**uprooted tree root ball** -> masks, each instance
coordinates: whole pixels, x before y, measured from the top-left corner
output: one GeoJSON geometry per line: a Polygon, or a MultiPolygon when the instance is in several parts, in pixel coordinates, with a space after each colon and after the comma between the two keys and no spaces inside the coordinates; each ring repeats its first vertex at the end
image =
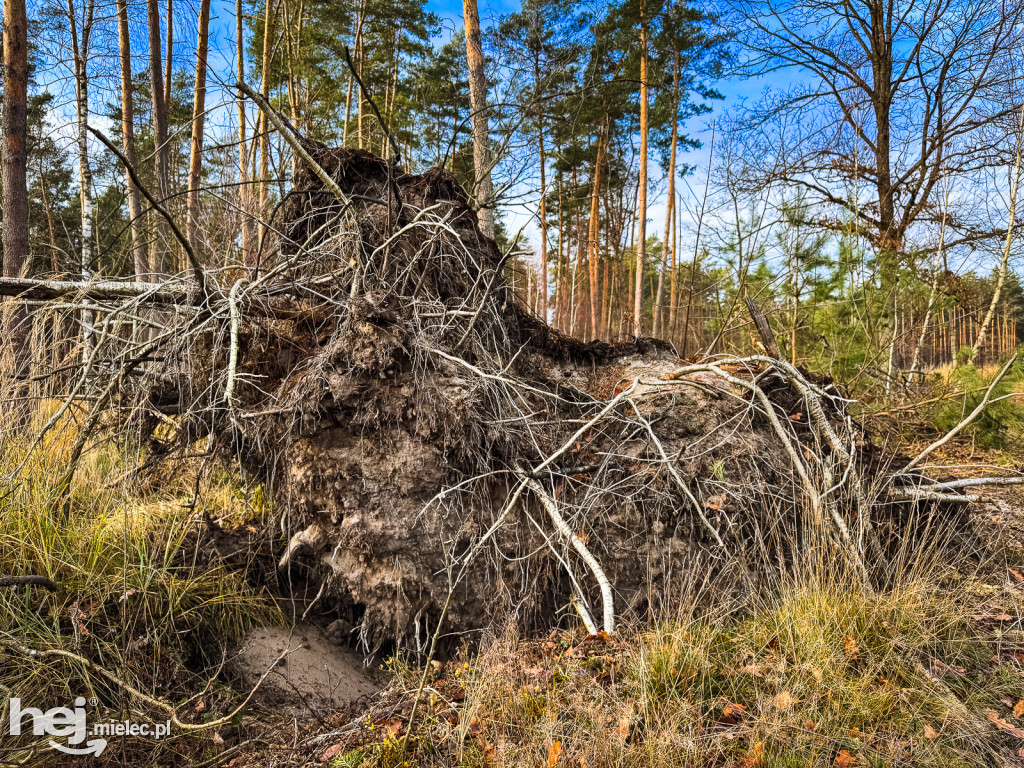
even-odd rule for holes
{"type": "MultiPolygon", "coordinates": [[[[166,298],[162,307],[137,311],[153,326],[126,345],[122,335],[97,333],[96,349],[121,362],[117,388],[99,363],[86,370],[98,392],[93,411],[117,404],[155,425],[175,416],[173,434],[152,438],[156,454],[171,454],[212,436],[215,449],[270,485],[283,510],[280,567],[290,580],[305,581],[348,620],[367,649],[393,642],[424,649],[437,629],[460,638],[513,618],[527,631],[579,617],[591,632],[662,610],[695,582],[723,576],[742,588],[809,558],[833,559],[871,581],[923,497],[954,504],[961,498],[908,467],[900,470],[870,447],[833,384],[766,357],[681,361],[665,344],[645,339],[617,346],[562,337],[520,305],[506,279],[503,254],[481,234],[462,188],[443,169],[412,176],[362,150],[333,150],[307,141],[305,148],[322,172],[302,166],[279,212],[277,244],[264,243],[258,265],[207,274],[209,297],[197,297],[187,277],[153,291],[166,298]]],[[[146,299],[124,302],[102,322],[125,324],[146,299]]]]}

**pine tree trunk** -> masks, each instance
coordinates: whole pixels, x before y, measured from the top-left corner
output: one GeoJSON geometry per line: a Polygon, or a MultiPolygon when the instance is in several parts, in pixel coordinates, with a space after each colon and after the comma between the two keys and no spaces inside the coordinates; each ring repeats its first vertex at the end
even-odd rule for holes
{"type": "MultiPolygon", "coordinates": [[[[546,183],[544,132],[543,116],[538,114],[538,140],[540,171],[540,224],[541,246],[541,303],[542,311],[541,315],[546,322],[548,318],[548,254],[546,198],[547,194],[546,183]]],[[[535,71],[536,80],[539,88],[539,67],[535,71]]]]}
{"type": "Polygon", "coordinates": [[[643,333],[643,276],[646,253],[647,179],[649,118],[647,74],[647,32],[646,23],[641,12],[640,53],[640,160],[638,198],[637,205],[638,227],[636,254],[636,272],[633,317],[633,336],[640,337],[643,333]]]}
{"type": "Polygon", "coordinates": [[[210,14],[210,0],[200,0],[197,36],[196,70],[189,172],[188,215],[188,237],[194,249],[198,247],[199,239],[200,191],[203,139],[205,115],[206,80],[210,14]]]}
{"type": "Polygon", "coordinates": [[[667,198],[665,229],[662,247],[661,263],[658,280],[655,303],[653,325],[653,336],[658,337],[665,336],[664,325],[664,302],[665,280],[668,263],[669,239],[671,235],[671,225],[675,203],[675,173],[678,133],[678,117],[680,84],[679,59],[678,52],[674,52],[673,63],[673,113],[667,198]]]}
{"type": "MultiPolygon", "coordinates": [[[[169,198],[169,150],[167,130],[167,117],[162,63],[160,19],[158,0],[147,0],[148,32],[151,84],[153,134],[156,145],[155,151],[157,186],[157,197],[162,200],[169,198]]],[[[161,216],[153,216],[155,235],[152,241],[152,249],[150,257],[150,268],[154,273],[168,274],[172,267],[168,252],[168,232],[166,223],[161,216]]]]}
{"type": "MultiPolygon", "coordinates": [[[[253,230],[251,215],[251,190],[249,186],[249,151],[246,133],[246,101],[243,93],[239,91],[237,103],[239,126],[239,169],[240,177],[239,200],[242,211],[241,221],[242,237],[242,264],[253,265],[254,251],[252,240],[253,230]]],[[[238,77],[240,82],[245,82],[245,53],[244,20],[242,0],[236,0],[236,53],[238,77]]]]}
{"type": "MultiPolygon", "coordinates": [[[[130,33],[128,23],[127,0],[117,0],[118,32],[121,84],[121,113],[123,148],[125,156],[132,166],[137,166],[134,126],[134,113],[130,33]]],[[[133,260],[136,280],[143,281],[148,278],[150,270],[141,224],[142,206],[139,191],[126,170],[126,179],[133,260]]]]}
{"type": "Polygon", "coordinates": [[[678,295],[678,260],[677,256],[678,230],[678,201],[673,201],[672,224],[671,260],[670,270],[669,327],[668,338],[674,341],[676,337],[679,296],[678,295]]]}
{"type": "MultiPolygon", "coordinates": [[[[28,58],[28,20],[25,0],[6,0],[2,31],[3,70],[2,113],[0,127],[3,148],[0,181],[0,202],[3,208],[2,244],[3,248],[3,275],[7,277],[22,277],[28,264],[29,249],[27,171],[27,93],[29,69],[28,58]]],[[[7,382],[18,382],[15,388],[5,392],[19,403],[24,391],[22,383],[27,378],[31,339],[30,316],[24,303],[19,301],[13,311],[3,308],[4,326],[0,328],[4,342],[10,345],[11,356],[0,355],[4,365],[0,371],[7,382]]]]}
{"type": "Polygon", "coordinates": [[[555,319],[556,327],[564,332],[568,332],[566,320],[566,302],[569,253],[566,247],[566,257],[564,263],[562,257],[563,246],[565,245],[565,235],[563,217],[562,178],[559,174],[558,181],[558,239],[556,257],[557,268],[556,281],[556,304],[555,319]]]}
{"type": "Polygon", "coordinates": [[[466,43],[473,131],[475,178],[475,198],[478,209],[478,217],[482,233],[487,237],[494,239],[493,185],[491,175],[491,158],[489,144],[487,108],[487,93],[479,16],[477,0],[463,0],[466,43]]]}
{"type": "Polygon", "coordinates": [[[173,0],[166,0],[166,12],[165,16],[166,24],[166,48],[164,82],[164,92],[163,97],[165,106],[169,107],[171,103],[173,68],[173,55],[174,37],[173,14],[173,0]]]}
{"type": "Polygon", "coordinates": [[[28,23],[25,0],[6,0],[3,24],[3,58],[2,130],[3,150],[2,154],[3,256],[3,275],[10,277],[20,277],[28,262],[29,248],[27,170],[28,23]]]}
{"type": "Polygon", "coordinates": [[[601,172],[605,162],[604,154],[608,139],[607,120],[601,126],[598,138],[596,155],[593,166],[590,207],[590,215],[588,227],[588,259],[591,331],[591,339],[597,339],[600,335],[600,328],[598,324],[600,313],[599,257],[600,211],[599,198],[601,182],[601,172]]]}
{"type": "MultiPolygon", "coordinates": [[[[259,219],[259,242],[262,243],[266,235],[265,218],[268,212],[269,188],[269,125],[266,117],[261,110],[258,123],[260,154],[258,215],[259,219]]],[[[264,100],[269,100],[269,82],[270,68],[273,49],[271,42],[274,35],[274,22],[276,14],[276,6],[272,0],[266,0],[264,19],[261,83],[260,93],[264,100]]]]}

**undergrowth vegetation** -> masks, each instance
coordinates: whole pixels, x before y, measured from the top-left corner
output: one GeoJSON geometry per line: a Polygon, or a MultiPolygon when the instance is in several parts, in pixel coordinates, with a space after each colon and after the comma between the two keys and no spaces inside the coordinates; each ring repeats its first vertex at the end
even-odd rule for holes
{"type": "MultiPolygon", "coordinates": [[[[1000,381],[995,384],[990,395],[990,402],[979,416],[968,428],[968,434],[974,437],[979,448],[1001,450],[1016,445],[1024,444],[1024,411],[1019,404],[1019,397],[1024,391],[1024,357],[1018,357],[1000,381]]],[[[939,432],[944,433],[954,427],[979,405],[1000,369],[996,367],[981,369],[969,364],[956,366],[949,375],[949,384],[964,395],[946,402],[936,409],[934,423],[939,432]]]]}
{"type": "MultiPolygon", "coordinates": [[[[978,602],[969,582],[955,594],[916,578],[882,594],[847,584],[814,579],[788,584],[772,602],[720,611],[704,610],[619,637],[556,634],[539,641],[522,640],[512,632],[481,655],[446,665],[428,687],[431,713],[413,727],[406,756],[402,757],[403,727],[398,721],[367,720],[366,743],[334,754],[332,765],[386,768],[401,765],[457,766],[734,766],[746,768],[889,766],[980,766],[998,764],[1024,744],[1024,673],[1013,643],[1000,645],[1008,626],[992,616],[972,616],[967,606],[978,602]]],[[[419,672],[394,661],[398,687],[415,689],[419,672]]],[[[996,594],[981,592],[1015,615],[1020,595],[1012,590],[996,594]]]]}
{"type": "MultiPolygon", "coordinates": [[[[1016,566],[953,567],[937,541],[929,549],[900,552],[884,591],[871,590],[847,569],[808,554],[801,576],[780,576],[772,588],[744,597],[709,591],[675,601],[688,607],[654,625],[623,627],[613,636],[566,629],[540,638],[522,637],[513,627],[441,664],[398,655],[386,662],[393,678],[388,690],[335,738],[323,741],[322,722],[309,725],[307,752],[280,743],[280,717],[254,701],[260,717],[238,718],[233,740],[243,748],[249,738],[261,747],[226,749],[219,733],[179,734],[161,743],[119,740],[107,754],[125,764],[270,766],[532,768],[732,766],[738,768],[962,767],[1016,764],[1024,755],[1024,573],[1016,566]],[[411,705],[423,686],[414,718],[411,705]]],[[[69,490],[56,485],[76,433],[70,418],[22,465],[29,444],[10,440],[0,447],[0,472],[17,478],[0,499],[0,573],[44,575],[61,585],[55,594],[36,587],[0,590],[0,693],[34,702],[70,702],[77,696],[93,697],[103,718],[154,721],[166,716],[116,682],[96,673],[96,665],[197,723],[228,713],[246,695],[221,675],[228,650],[250,627],[283,622],[282,614],[253,574],[203,554],[209,547],[197,538],[213,519],[221,529],[266,527],[272,516],[260,488],[243,486],[225,470],[197,469],[143,483],[136,472],[142,453],[108,441],[89,450],[69,490]]],[[[19,742],[0,762],[39,765],[63,759],[46,749],[45,738],[19,742]]],[[[1015,371],[1003,385],[1013,392],[1024,375],[1015,371]]]]}
{"type": "MultiPolygon", "coordinates": [[[[69,489],[57,486],[77,432],[70,418],[45,436],[45,443],[26,460],[28,441],[8,439],[0,449],[0,474],[16,479],[0,496],[0,574],[47,576],[60,586],[53,594],[38,586],[0,590],[0,674],[4,697],[21,696],[27,702],[72,702],[78,695],[95,699],[105,718],[136,712],[147,721],[161,715],[127,694],[124,688],[94,673],[88,663],[97,664],[150,697],[175,701],[196,692],[222,664],[229,645],[252,626],[281,621],[278,611],[261,587],[248,583],[243,572],[228,568],[203,555],[197,537],[207,515],[227,524],[242,525],[265,515],[259,489],[245,489],[223,472],[206,473],[201,483],[187,474],[165,480],[158,490],[147,490],[133,479],[138,458],[109,442],[87,453],[69,489]],[[45,653],[55,649],[74,654],[55,658],[45,653]],[[24,648],[46,657],[27,657],[24,648]]],[[[35,754],[30,745],[23,756],[35,754]]]]}

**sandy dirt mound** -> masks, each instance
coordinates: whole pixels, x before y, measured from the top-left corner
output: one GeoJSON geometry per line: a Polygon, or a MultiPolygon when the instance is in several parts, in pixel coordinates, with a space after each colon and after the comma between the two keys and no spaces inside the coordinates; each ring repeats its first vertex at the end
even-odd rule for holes
{"type": "Polygon", "coordinates": [[[294,629],[275,627],[260,628],[251,632],[236,650],[232,668],[247,688],[254,686],[268,669],[273,669],[260,688],[264,695],[281,702],[305,717],[311,708],[322,716],[328,711],[344,708],[372,696],[381,690],[380,679],[364,665],[364,657],[345,646],[332,643],[321,629],[311,624],[299,624],[294,629]]]}

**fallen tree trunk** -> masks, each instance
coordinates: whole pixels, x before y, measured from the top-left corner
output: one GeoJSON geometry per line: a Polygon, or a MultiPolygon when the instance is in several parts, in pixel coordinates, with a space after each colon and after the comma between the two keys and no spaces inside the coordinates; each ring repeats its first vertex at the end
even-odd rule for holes
{"type": "Polygon", "coordinates": [[[0,296],[43,301],[71,297],[98,300],[110,300],[139,299],[150,304],[181,304],[195,302],[195,292],[176,285],[159,285],[151,283],[112,281],[72,281],[23,278],[0,277],[0,296]]]}

